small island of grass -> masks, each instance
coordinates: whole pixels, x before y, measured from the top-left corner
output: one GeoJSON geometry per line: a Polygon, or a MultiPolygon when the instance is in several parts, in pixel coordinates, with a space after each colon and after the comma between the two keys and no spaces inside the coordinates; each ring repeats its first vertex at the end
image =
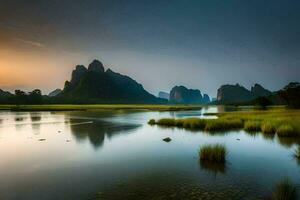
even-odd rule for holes
{"type": "Polygon", "coordinates": [[[152,119],[149,122],[149,124],[162,126],[169,127],[175,127],[196,130],[206,131],[210,132],[217,131],[227,131],[237,129],[242,129],[248,132],[257,132],[261,131],[264,135],[274,135],[276,132],[279,137],[296,137],[300,136],[300,110],[277,109],[271,110],[264,111],[257,111],[235,112],[227,112],[215,114],[219,117],[216,119],[186,118],[182,119],[168,118],[163,118],[158,120],[152,119]]]}
{"type": "Polygon", "coordinates": [[[225,163],[226,159],[227,151],[224,145],[220,144],[217,144],[213,145],[205,145],[200,148],[199,155],[201,161],[205,161],[215,163],[225,163]]]}

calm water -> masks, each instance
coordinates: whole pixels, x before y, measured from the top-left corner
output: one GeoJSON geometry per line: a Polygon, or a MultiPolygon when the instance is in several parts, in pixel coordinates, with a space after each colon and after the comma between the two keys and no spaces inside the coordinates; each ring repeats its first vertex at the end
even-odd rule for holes
{"type": "Polygon", "coordinates": [[[165,112],[102,111],[76,112],[0,112],[0,200],[21,200],[68,199],[72,200],[101,199],[262,199],[270,195],[275,183],[286,177],[290,178],[295,184],[300,184],[300,164],[292,157],[297,144],[291,139],[266,138],[259,134],[254,135],[242,131],[228,132],[224,134],[210,134],[202,132],[192,132],[179,129],[161,128],[154,126],[150,126],[146,123],[150,118],[200,116],[205,112],[217,112],[218,108],[213,107],[195,111],[165,112]],[[200,146],[209,143],[224,143],[229,151],[227,165],[213,166],[198,162],[198,151],[200,146]],[[168,143],[161,141],[166,137],[171,137],[172,141],[168,143]]]}

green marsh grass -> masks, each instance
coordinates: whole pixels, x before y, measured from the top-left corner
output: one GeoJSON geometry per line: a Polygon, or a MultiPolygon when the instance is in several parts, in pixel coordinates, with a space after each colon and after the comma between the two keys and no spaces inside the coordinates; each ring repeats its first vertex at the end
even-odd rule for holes
{"type": "Polygon", "coordinates": [[[179,126],[177,125],[184,127],[182,128],[191,129],[199,129],[203,130],[205,128],[206,122],[207,121],[197,118],[190,118],[186,120],[182,120],[180,119],[176,120],[176,125],[179,126]]]}
{"type": "Polygon", "coordinates": [[[212,131],[210,132],[217,131],[225,131],[235,129],[239,129],[243,127],[243,123],[242,120],[238,119],[230,119],[232,120],[224,119],[213,119],[209,120],[206,120],[205,131],[212,131]]]}
{"type": "Polygon", "coordinates": [[[221,144],[217,144],[213,145],[205,145],[200,148],[199,155],[201,161],[205,161],[217,163],[225,163],[226,159],[227,151],[225,146],[221,144]]]}
{"type": "Polygon", "coordinates": [[[275,123],[273,123],[269,121],[265,122],[262,122],[261,129],[262,133],[269,134],[275,134],[276,130],[276,126],[275,123]]]}
{"type": "Polygon", "coordinates": [[[242,129],[248,132],[261,132],[265,135],[275,135],[276,132],[279,137],[295,137],[300,136],[300,110],[295,110],[280,107],[267,110],[239,111],[233,112],[226,112],[214,114],[219,118],[215,119],[186,118],[182,119],[166,118],[159,120],[154,124],[167,126],[178,127],[188,129],[198,130],[210,132],[219,132],[226,131],[234,129],[242,129]]]}
{"type": "Polygon", "coordinates": [[[250,121],[246,121],[244,124],[244,130],[248,132],[260,132],[261,130],[261,123],[259,121],[249,120],[250,121]]]}
{"type": "Polygon", "coordinates": [[[160,119],[155,123],[160,125],[163,126],[176,126],[176,122],[175,124],[176,120],[173,118],[162,118],[164,119],[160,119]]]}
{"type": "Polygon", "coordinates": [[[278,183],[275,188],[274,197],[275,200],[296,200],[297,198],[296,186],[289,180],[288,179],[284,179],[284,180],[278,183]]]}
{"type": "Polygon", "coordinates": [[[278,136],[281,137],[292,137],[297,135],[297,133],[295,129],[292,125],[288,124],[283,124],[279,126],[276,131],[278,136]]]}
{"type": "Polygon", "coordinates": [[[155,119],[150,119],[148,122],[149,125],[154,125],[156,123],[155,119]]]}

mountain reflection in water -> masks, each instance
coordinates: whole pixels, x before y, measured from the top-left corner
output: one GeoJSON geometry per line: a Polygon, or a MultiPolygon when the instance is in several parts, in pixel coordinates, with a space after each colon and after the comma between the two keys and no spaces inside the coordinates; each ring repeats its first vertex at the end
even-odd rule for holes
{"type": "Polygon", "coordinates": [[[90,123],[82,123],[81,125],[82,120],[74,119],[70,119],[70,125],[71,131],[77,141],[80,142],[84,140],[89,140],[90,143],[96,148],[97,148],[101,147],[104,143],[105,138],[111,138],[116,135],[118,134],[125,133],[130,133],[129,131],[137,129],[140,125],[132,124],[114,123],[103,121],[97,120],[93,121],[90,123]]]}

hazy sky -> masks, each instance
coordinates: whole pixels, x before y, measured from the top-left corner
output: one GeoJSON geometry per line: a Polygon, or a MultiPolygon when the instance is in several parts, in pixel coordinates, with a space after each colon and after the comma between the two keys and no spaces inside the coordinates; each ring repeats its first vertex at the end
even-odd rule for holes
{"type": "Polygon", "coordinates": [[[248,88],[256,82],[272,90],[278,89],[291,81],[300,81],[300,0],[183,0],[179,1],[157,0],[148,1],[138,0],[109,0],[105,1],[97,0],[0,0],[0,89],[12,89],[16,88],[29,89],[40,88],[45,92],[58,88],[62,88],[65,80],[70,79],[70,73],[76,64],[83,64],[87,66],[94,58],[101,60],[105,66],[117,71],[128,75],[143,84],[145,88],[154,94],[161,90],[168,91],[175,85],[184,85],[191,88],[196,88],[215,97],[217,88],[221,85],[227,83],[240,83],[248,88]]]}

